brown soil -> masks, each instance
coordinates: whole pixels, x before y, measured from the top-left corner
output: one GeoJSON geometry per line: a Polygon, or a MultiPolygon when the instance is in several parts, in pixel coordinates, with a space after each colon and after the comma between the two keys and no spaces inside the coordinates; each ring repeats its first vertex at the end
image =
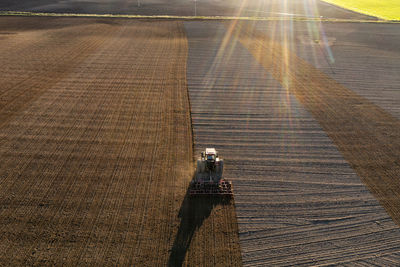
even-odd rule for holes
{"type": "Polygon", "coordinates": [[[185,264],[194,266],[209,265],[241,265],[236,218],[233,203],[209,199],[190,200],[185,193],[193,172],[193,156],[189,106],[186,81],[187,40],[181,22],[156,22],[116,20],[64,19],[28,18],[4,18],[0,18],[0,60],[3,67],[0,83],[0,222],[2,226],[0,236],[0,262],[5,265],[75,265],[80,264],[148,266],[185,264]]]}
{"type": "Polygon", "coordinates": [[[186,197],[182,205],[179,215],[181,222],[178,232],[176,236],[169,260],[169,266],[242,266],[242,264],[238,234],[238,229],[235,209],[233,201],[225,199],[198,197],[200,198],[192,198],[186,197]]]}
{"type": "Polygon", "coordinates": [[[396,223],[400,225],[400,166],[399,162],[400,156],[400,121],[384,110],[340,84],[298,57],[291,51],[289,46],[281,45],[273,41],[266,35],[257,31],[250,25],[238,24],[236,33],[241,42],[265,68],[286,88],[307,108],[333,141],[346,159],[369,189],[380,202],[396,223]]]}

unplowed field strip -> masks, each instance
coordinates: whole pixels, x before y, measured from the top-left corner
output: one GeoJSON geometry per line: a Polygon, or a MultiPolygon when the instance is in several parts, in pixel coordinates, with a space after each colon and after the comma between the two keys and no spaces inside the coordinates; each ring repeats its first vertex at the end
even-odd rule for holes
{"type": "Polygon", "coordinates": [[[73,29],[77,29],[79,25],[70,20],[69,24],[69,30],[59,29],[58,30],[50,29],[44,26],[46,19],[25,19],[26,26],[17,26],[22,18],[6,18],[2,17],[0,21],[0,39],[2,43],[0,47],[0,61],[2,64],[2,71],[0,93],[0,126],[5,123],[16,114],[18,113],[66,75],[70,69],[82,62],[90,53],[100,47],[105,41],[112,29],[101,24],[87,24],[87,20],[81,22],[87,25],[79,27],[79,31],[74,32],[73,29]],[[26,31],[35,28],[35,25],[40,25],[44,28],[39,31],[26,31]],[[72,33],[75,33],[74,38],[70,38],[72,33]]]}
{"type": "Polygon", "coordinates": [[[2,72],[0,83],[2,111],[0,134],[0,261],[2,265],[107,265],[154,266],[167,264],[180,221],[178,213],[193,171],[192,139],[186,81],[187,42],[181,22],[118,22],[77,19],[67,21],[2,17],[0,30],[11,34],[1,35],[0,43],[2,72]]]}
{"type": "MultiPolygon", "coordinates": [[[[225,176],[234,182],[236,211],[238,218],[240,243],[244,266],[326,265],[331,264],[350,265],[396,265],[400,260],[400,230],[363,183],[318,122],[299,102],[296,98],[274,78],[232,34],[228,27],[224,28],[219,22],[185,22],[189,45],[188,72],[188,83],[196,150],[215,145],[225,159],[225,176]]],[[[269,51],[264,48],[263,53],[268,55],[269,51]]],[[[277,62],[281,62],[281,58],[276,58],[277,62]]]]}
{"type": "Polygon", "coordinates": [[[4,69],[0,83],[1,96],[0,143],[0,262],[5,265],[81,265],[172,266],[241,265],[236,216],[233,202],[209,199],[189,199],[186,193],[188,184],[193,174],[192,131],[186,81],[187,42],[182,22],[166,21],[141,21],[52,18],[4,18],[0,19],[0,59],[4,69]]]}

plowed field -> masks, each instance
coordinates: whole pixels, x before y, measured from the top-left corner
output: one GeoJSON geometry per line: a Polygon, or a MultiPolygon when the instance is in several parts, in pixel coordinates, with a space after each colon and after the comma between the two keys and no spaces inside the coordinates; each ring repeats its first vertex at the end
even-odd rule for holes
{"type": "Polygon", "coordinates": [[[2,67],[0,82],[0,225],[0,263],[6,265],[73,265],[82,264],[146,266],[187,264],[195,266],[221,264],[237,265],[241,263],[233,203],[207,200],[189,200],[185,195],[193,170],[192,134],[186,80],[187,41],[181,22],[157,22],[113,20],[22,18],[4,18],[0,18],[0,59],[2,67]]]}
{"type": "MultiPolygon", "coordinates": [[[[397,87],[399,62],[397,25],[323,23],[309,21],[233,22],[224,24],[218,21],[140,20],[117,19],[0,17],[0,226],[0,265],[18,265],[233,266],[258,266],[313,265],[363,265],[398,266],[400,261],[400,128],[397,87]],[[235,200],[187,197],[187,188],[194,171],[194,158],[204,147],[216,147],[225,161],[224,176],[234,183],[235,200]],[[341,33],[332,37],[329,32],[341,33]]],[[[248,6],[237,5],[241,1],[215,5],[199,4],[198,11],[240,15],[261,13],[280,16],[338,17],[355,15],[337,8],[310,11],[304,0],[281,6],[282,1],[273,0],[268,7],[257,1],[248,6]]],[[[110,9],[95,2],[80,5],[73,1],[56,4],[43,0],[37,10],[33,2],[23,10],[103,12],[110,9]]],[[[172,14],[192,14],[192,3],[181,7],[179,1],[167,2],[162,0],[145,4],[141,12],[154,14],[166,11],[159,6],[172,5],[172,14]]],[[[116,10],[130,9],[129,13],[136,13],[135,2],[116,10]]],[[[16,6],[11,0],[5,6],[16,6]]]]}
{"type": "Polygon", "coordinates": [[[400,121],[389,113],[340,84],[295,55],[286,47],[270,40],[267,36],[255,31],[251,32],[252,27],[244,27],[247,31],[238,34],[242,43],[267,70],[271,71],[272,75],[310,111],[328,135],[335,143],[346,159],[396,222],[400,225],[400,182],[398,178],[400,174],[400,121]]]}
{"type": "MultiPolygon", "coordinates": [[[[199,149],[210,144],[216,144],[225,160],[225,176],[233,181],[235,188],[235,200],[243,262],[243,266],[286,266],[345,265],[349,266],[370,265],[394,265],[400,261],[400,229],[364,184],[319,122],[297,98],[295,93],[285,87],[285,83],[272,71],[279,70],[282,74],[289,73],[286,69],[280,69],[285,53],[275,56],[268,69],[258,61],[256,55],[268,57],[283,50],[284,42],[273,49],[266,47],[259,48],[256,53],[241,43],[234,30],[239,28],[224,27],[220,22],[185,22],[189,45],[188,72],[188,85],[191,102],[195,147],[199,149]]],[[[287,22],[287,31],[281,32],[283,25],[272,23],[263,26],[263,36],[246,39],[249,43],[272,39],[278,33],[295,43],[296,39],[291,39],[290,22],[287,22]]],[[[309,74],[297,77],[313,93],[315,84],[321,76],[331,79],[319,71],[308,67],[309,74]]],[[[349,59],[354,65],[359,56],[356,50],[349,59]]],[[[326,109],[321,102],[321,113],[335,114],[331,109],[326,109]]],[[[298,28],[307,31],[307,23],[298,23],[298,28]]],[[[377,90],[375,99],[381,99],[384,94],[377,90]]],[[[286,49],[292,57],[299,51],[286,49]]],[[[347,131],[346,125],[335,125],[340,129],[347,131]]],[[[357,76],[349,76],[349,81],[356,81],[357,76]]],[[[251,29],[243,29],[244,34],[251,33],[251,29]]],[[[347,54],[336,53],[337,58],[347,54]]],[[[319,93],[310,97],[325,96],[319,93]]],[[[343,24],[335,24],[338,30],[343,24]]],[[[394,78],[388,71],[388,77],[394,78]]]]}

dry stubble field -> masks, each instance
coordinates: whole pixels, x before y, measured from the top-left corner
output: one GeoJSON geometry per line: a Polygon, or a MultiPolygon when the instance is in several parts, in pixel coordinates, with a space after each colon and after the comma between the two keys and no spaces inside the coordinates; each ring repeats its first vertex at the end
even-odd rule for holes
{"type": "Polygon", "coordinates": [[[181,22],[77,19],[25,18],[4,18],[0,18],[0,60],[3,67],[0,85],[0,178],[0,262],[6,265],[98,264],[103,265],[191,265],[218,264],[241,265],[234,208],[232,203],[207,200],[189,200],[185,195],[193,170],[192,134],[186,80],[187,41],[181,22]]]}

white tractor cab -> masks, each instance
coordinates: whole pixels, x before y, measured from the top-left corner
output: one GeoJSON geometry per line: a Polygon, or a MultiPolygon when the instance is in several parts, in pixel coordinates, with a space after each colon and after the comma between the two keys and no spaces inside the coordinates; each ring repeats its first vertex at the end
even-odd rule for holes
{"type": "Polygon", "coordinates": [[[222,164],[223,161],[219,159],[217,151],[216,152],[215,148],[206,148],[205,152],[201,152],[201,158],[200,160],[205,162],[206,163],[205,166],[207,170],[214,171],[218,165],[222,164]]]}
{"type": "Polygon", "coordinates": [[[209,177],[212,178],[219,178],[216,180],[218,180],[222,177],[223,167],[223,160],[218,157],[218,153],[215,148],[206,148],[206,150],[202,152],[201,153],[201,158],[197,160],[197,173],[206,173],[213,177],[209,177]]]}

